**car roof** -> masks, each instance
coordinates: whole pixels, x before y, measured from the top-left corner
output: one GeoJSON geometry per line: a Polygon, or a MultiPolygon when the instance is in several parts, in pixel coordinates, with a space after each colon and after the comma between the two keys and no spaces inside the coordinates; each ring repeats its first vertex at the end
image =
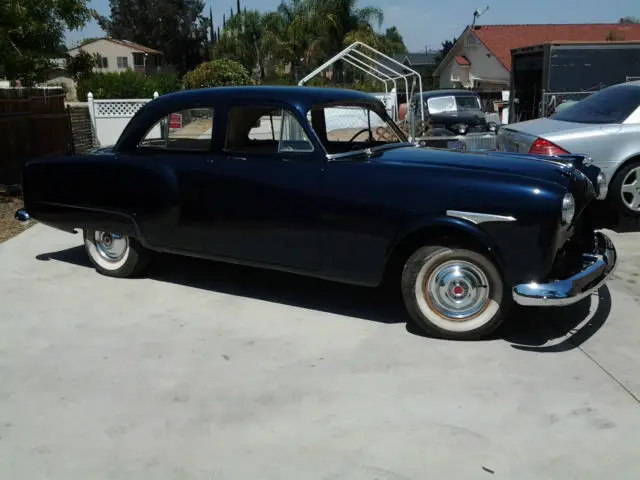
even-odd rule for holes
{"type": "MultiPolygon", "coordinates": [[[[458,95],[464,94],[465,95],[479,95],[475,92],[470,90],[462,89],[442,89],[438,90],[434,90],[424,91],[422,93],[423,98],[429,98],[441,96],[458,95]]],[[[412,95],[415,97],[421,96],[419,92],[412,95]]]]}
{"type": "Polygon", "coordinates": [[[336,102],[375,103],[380,102],[377,98],[370,94],[355,90],[336,88],[297,86],[229,86],[179,91],[160,96],[154,102],[160,102],[179,103],[183,101],[196,102],[204,102],[222,98],[229,101],[240,100],[273,100],[299,107],[303,110],[307,110],[314,105],[336,102]]]}

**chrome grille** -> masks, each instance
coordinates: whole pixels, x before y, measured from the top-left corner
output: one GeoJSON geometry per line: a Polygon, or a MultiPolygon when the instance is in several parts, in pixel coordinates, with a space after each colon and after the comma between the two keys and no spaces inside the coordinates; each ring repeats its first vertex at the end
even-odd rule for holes
{"type": "Polygon", "coordinates": [[[467,135],[459,137],[465,143],[467,151],[488,150],[496,150],[496,134],[467,134],[467,135]]]}

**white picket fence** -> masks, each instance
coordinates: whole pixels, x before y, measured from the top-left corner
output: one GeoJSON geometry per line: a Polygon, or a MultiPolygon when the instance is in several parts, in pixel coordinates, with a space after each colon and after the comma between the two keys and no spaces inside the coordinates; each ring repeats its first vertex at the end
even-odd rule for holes
{"type": "MultiPolygon", "coordinates": [[[[91,119],[94,138],[99,146],[109,146],[115,144],[128,123],[138,110],[152,99],[94,99],[91,91],[87,97],[88,106],[91,119]]],[[[367,112],[360,108],[330,108],[325,111],[328,132],[349,129],[360,129],[367,128],[369,120],[367,112]]],[[[374,93],[373,95],[380,99],[384,104],[392,119],[397,108],[395,93],[374,93]]],[[[160,126],[156,126],[147,138],[160,138],[160,126]]],[[[371,117],[373,128],[382,124],[378,118],[371,117]]],[[[155,91],[153,99],[160,95],[155,91]]]]}
{"type": "MultiPolygon", "coordinates": [[[[116,143],[122,132],[131,119],[139,109],[152,99],[108,99],[94,100],[93,95],[90,91],[87,97],[89,111],[91,119],[93,132],[94,137],[99,146],[108,146],[116,143]]],[[[159,125],[152,134],[156,134],[160,137],[160,129],[159,125]]],[[[158,92],[154,92],[154,99],[159,96],[158,92]]]]}

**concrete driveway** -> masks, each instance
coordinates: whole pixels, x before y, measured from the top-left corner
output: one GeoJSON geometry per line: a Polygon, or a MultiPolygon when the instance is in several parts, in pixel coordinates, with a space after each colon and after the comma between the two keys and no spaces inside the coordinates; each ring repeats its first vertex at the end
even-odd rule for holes
{"type": "Polygon", "coordinates": [[[456,343],[425,338],[406,328],[401,306],[371,291],[286,275],[173,257],[158,262],[148,278],[129,280],[106,279],[89,268],[78,237],[37,225],[0,247],[0,478],[5,479],[326,479],[377,479],[502,478],[506,479],[575,478],[637,479],[640,475],[640,313],[640,234],[615,235],[623,261],[615,280],[590,302],[562,310],[517,310],[499,336],[486,342],[456,343]]]}

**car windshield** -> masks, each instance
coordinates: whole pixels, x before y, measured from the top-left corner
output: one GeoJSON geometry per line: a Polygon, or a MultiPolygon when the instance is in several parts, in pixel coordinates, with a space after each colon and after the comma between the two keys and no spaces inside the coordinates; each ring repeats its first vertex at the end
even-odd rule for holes
{"type": "Polygon", "coordinates": [[[622,124],[640,105],[640,87],[631,85],[619,85],[621,86],[610,87],[595,93],[567,107],[553,116],[554,120],[576,123],[601,124],[622,124]]]}
{"type": "Polygon", "coordinates": [[[329,155],[343,154],[349,152],[358,153],[368,149],[372,150],[397,146],[401,146],[407,143],[407,138],[384,110],[367,105],[333,104],[315,106],[308,112],[307,117],[329,155]]]}
{"type": "Polygon", "coordinates": [[[434,114],[470,110],[477,110],[481,109],[480,98],[474,95],[452,95],[448,96],[443,96],[428,98],[427,101],[427,107],[430,114],[434,114]]]}

